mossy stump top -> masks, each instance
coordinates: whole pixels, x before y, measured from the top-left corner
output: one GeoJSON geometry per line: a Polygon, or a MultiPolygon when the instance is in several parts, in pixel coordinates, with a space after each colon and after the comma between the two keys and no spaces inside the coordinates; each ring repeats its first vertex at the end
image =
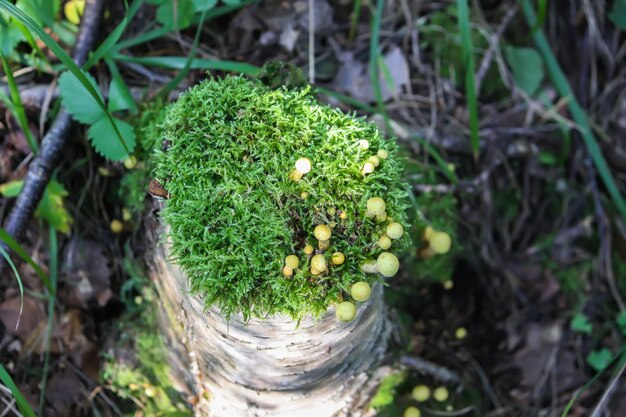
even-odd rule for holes
{"type": "Polygon", "coordinates": [[[297,319],[307,314],[320,315],[332,304],[351,299],[350,287],[361,280],[371,284],[382,279],[379,274],[363,272],[384,252],[398,254],[408,246],[408,233],[394,240],[389,249],[382,250],[379,242],[392,222],[406,227],[407,187],[401,181],[402,165],[394,142],[386,140],[376,127],[363,119],[317,103],[308,88],[297,90],[271,90],[260,83],[237,76],[204,81],[181,95],[178,101],[169,106],[159,129],[162,141],[156,150],[155,165],[156,178],[170,194],[161,216],[169,227],[172,260],[179,264],[189,279],[192,292],[201,296],[208,307],[216,304],[226,316],[240,311],[245,317],[284,314],[297,319]],[[384,216],[368,212],[368,201],[379,196],[385,203],[384,216]]]}

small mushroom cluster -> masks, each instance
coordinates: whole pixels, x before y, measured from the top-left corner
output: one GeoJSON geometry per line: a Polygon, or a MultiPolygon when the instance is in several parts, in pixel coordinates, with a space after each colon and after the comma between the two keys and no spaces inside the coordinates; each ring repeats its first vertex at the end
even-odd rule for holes
{"type": "MultiPolygon", "coordinates": [[[[431,389],[425,385],[418,385],[413,388],[411,395],[413,400],[419,403],[423,403],[427,401],[431,398],[431,389]]],[[[436,401],[441,403],[447,401],[449,398],[449,391],[447,387],[443,386],[438,386],[432,393],[432,398],[436,401]]],[[[403,414],[403,417],[421,417],[421,412],[416,406],[411,406],[406,408],[403,414]]],[[[446,411],[452,411],[449,405],[446,411]]]]}
{"type": "MultiPolygon", "coordinates": [[[[363,165],[361,171],[362,175],[366,176],[365,175],[373,173],[380,164],[382,160],[386,159],[388,155],[387,151],[381,148],[376,154],[369,157],[363,165]]],[[[369,142],[365,140],[359,140],[359,146],[366,151],[369,147],[369,142]]]]}
{"type": "Polygon", "coordinates": [[[429,226],[424,229],[423,239],[429,244],[420,252],[421,258],[428,258],[435,255],[439,255],[446,254],[450,249],[452,244],[450,235],[446,232],[438,231],[429,226]]]}
{"type": "MultiPolygon", "coordinates": [[[[295,165],[295,169],[290,173],[290,178],[295,181],[298,181],[303,178],[304,175],[310,172],[312,168],[312,164],[309,158],[301,158],[296,161],[295,165]]],[[[307,196],[308,198],[308,193],[307,196]]],[[[307,197],[302,197],[305,198],[307,197]]]]}

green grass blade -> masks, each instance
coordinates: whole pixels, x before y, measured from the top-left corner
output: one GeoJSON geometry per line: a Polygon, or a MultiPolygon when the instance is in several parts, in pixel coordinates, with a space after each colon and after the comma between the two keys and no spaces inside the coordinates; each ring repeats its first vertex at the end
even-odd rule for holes
{"type": "Polygon", "coordinates": [[[87,70],[114,49],[131,19],[132,19],[144,2],[144,0],[135,0],[127,10],[126,14],[120,23],[116,27],[98,47],[91,55],[88,60],[83,67],[86,71],[87,70]]]}
{"type": "Polygon", "coordinates": [[[166,97],[171,91],[177,87],[180,83],[188,74],[191,69],[192,62],[195,59],[197,48],[207,12],[208,9],[204,9],[202,12],[200,21],[197,27],[196,32],[192,46],[187,60],[184,67],[182,69],[167,85],[163,87],[159,94],[163,97],[166,97]]]}
{"type": "Polygon", "coordinates": [[[31,266],[49,291],[52,289],[48,276],[38,264],[32,259],[24,248],[10,235],[2,228],[0,228],[0,240],[4,242],[12,251],[31,266]]]}
{"type": "Polygon", "coordinates": [[[349,42],[353,41],[356,35],[358,23],[362,7],[362,0],[355,0],[353,6],[349,36],[348,38],[349,42]]]}
{"type": "Polygon", "coordinates": [[[4,248],[0,245],[0,254],[7,262],[14,273],[17,281],[20,293],[20,309],[18,319],[16,323],[16,330],[19,325],[21,316],[23,311],[24,291],[23,283],[20,275],[15,265],[9,255],[4,248]]]}
{"type": "Polygon", "coordinates": [[[372,85],[379,112],[385,117],[386,123],[388,123],[388,117],[385,111],[379,76],[379,63],[380,53],[379,49],[380,35],[380,29],[385,0],[378,0],[372,21],[371,28],[369,51],[369,64],[370,78],[372,85]]]}
{"type": "Polygon", "coordinates": [[[537,5],[538,3],[538,14],[537,19],[531,30],[532,34],[533,33],[538,29],[542,27],[545,21],[547,14],[548,0],[538,0],[537,5]]]}
{"type": "Polygon", "coordinates": [[[73,60],[58,43],[47,34],[44,29],[31,18],[22,11],[6,0],[0,0],[0,10],[3,10],[25,26],[33,33],[43,41],[46,45],[55,55],[80,82],[83,86],[96,101],[103,111],[113,126],[117,136],[127,153],[130,153],[122,136],[114,122],[112,117],[105,104],[97,92],[88,80],[80,68],[75,64],[73,60]]]}
{"type": "MultiPolygon", "coordinates": [[[[542,56],[548,72],[556,89],[561,96],[567,99],[567,106],[574,120],[579,126],[582,139],[606,188],[622,218],[626,220],[626,203],[613,177],[594,135],[590,125],[587,119],[587,115],[578,102],[568,82],[566,77],[550,47],[542,29],[538,29],[532,36],[538,49],[542,56]]],[[[536,17],[532,6],[529,0],[522,0],[523,11],[529,26],[532,27],[536,24],[536,17]]]]}
{"type": "Polygon", "coordinates": [[[11,377],[6,370],[2,364],[0,364],[0,380],[11,392],[15,400],[20,411],[24,417],[37,417],[29,404],[25,399],[11,377]]]}
{"type": "Polygon", "coordinates": [[[478,159],[480,142],[478,131],[477,93],[475,87],[475,66],[473,48],[473,42],[471,37],[470,18],[468,4],[467,0],[457,0],[458,18],[458,22],[461,39],[461,44],[463,56],[463,60],[465,64],[465,86],[469,117],[471,140],[471,146],[475,160],[478,159]]]}
{"type": "MultiPolygon", "coordinates": [[[[260,72],[260,68],[249,64],[230,61],[222,61],[199,58],[194,58],[190,66],[191,69],[217,70],[245,74],[251,76],[256,76],[260,72]]],[[[149,57],[135,57],[122,54],[115,54],[112,58],[118,61],[135,63],[143,65],[173,69],[183,69],[188,61],[188,57],[171,56],[149,57]]]]}
{"type": "Polygon", "coordinates": [[[5,56],[0,57],[7,78],[7,82],[11,96],[12,105],[12,109],[20,127],[22,130],[32,151],[36,154],[38,150],[38,146],[30,130],[25,110],[20,96],[19,89],[13,75],[13,73],[5,56]]]}
{"type": "Polygon", "coordinates": [[[50,248],[49,252],[50,262],[49,268],[50,274],[50,279],[52,286],[52,291],[48,291],[48,312],[44,351],[44,361],[42,373],[42,377],[40,395],[39,410],[40,414],[44,415],[45,398],[50,357],[50,349],[53,331],[54,314],[56,301],[56,297],[58,268],[58,253],[57,230],[53,227],[49,225],[49,240],[50,248]]]}

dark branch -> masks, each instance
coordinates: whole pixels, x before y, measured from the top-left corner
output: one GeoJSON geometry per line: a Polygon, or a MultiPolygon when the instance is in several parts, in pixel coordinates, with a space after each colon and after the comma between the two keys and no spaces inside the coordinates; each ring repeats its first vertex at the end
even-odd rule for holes
{"type": "MultiPolygon", "coordinates": [[[[71,116],[62,108],[49,130],[43,138],[39,153],[31,164],[25,178],[23,188],[16,201],[5,223],[5,230],[17,240],[21,240],[50,179],[53,169],[59,164],[63,149],[66,145],[72,121],[71,116]]],[[[82,66],[85,62],[92,47],[96,36],[96,32],[100,22],[104,4],[103,0],[89,0],[85,8],[80,30],[74,50],[73,55],[74,60],[78,66],[82,66]]],[[[5,265],[4,258],[0,258],[0,271],[5,265]]]]}

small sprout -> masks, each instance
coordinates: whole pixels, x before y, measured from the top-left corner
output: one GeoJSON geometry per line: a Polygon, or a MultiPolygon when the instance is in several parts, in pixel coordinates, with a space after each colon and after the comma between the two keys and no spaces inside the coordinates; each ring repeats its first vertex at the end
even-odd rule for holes
{"type": "Polygon", "coordinates": [[[425,385],[417,385],[412,391],[412,396],[415,401],[419,402],[423,402],[427,401],[430,397],[430,388],[425,385]]]}
{"type": "Polygon", "coordinates": [[[130,157],[124,160],[123,163],[126,169],[131,170],[136,167],[137,163],[137,158],[134,156],[130,156],[130,157]]]}
{"type": "Polygon", "coordinates": [[[328,223],[328,226],[332,229],[334,229],[336,227],[337,223],[333,221],[332,221],[328,223]]]}
{"type": "Polygon", "coordinates": [[[394,222],[395,223],[390,223],[387,227],[386,232],[387,236],[392,239],[400,239],[403,235],[404,232],[403,227],[400,223],[394,222]]]}
{"type": "Polygon", "coordinates": [[[429,241],[432,237],[434,235],[435,231],[431,226],[427,226],[424,231],[423,236],[424,240],[425,240],[429,241]]]}
{"type": "Polygon", "coordinates": [[[435,253],[439,254],[443,254],[447,253],[450,249],[451,245],[451,238],[449,234],[444,232],[435,232],[430,239],[430,247],[435,253]]]}
{"type": "Polygon", "coordinates": [[[371,290],[370,286],[367,282],[361,281],[352,285],[351,290],[351,295],[356,301],[360,302],[364,302],[369,299],[371,294],[371,290]]]}
{"type": "Polygon", "coordinates": [[[447,280],[442,283],[444,290],[451,290],[454,286],[454,284],[452,280],[447,280]]]}
{"type": "Polygon", "coordinates": [[[111,176],[111,173],[109,169],[105,167],[99,167],[98,170],[98,172],[101,176],[106,177],[111,176]]]}
{"type": "Polygon", "coordinates": [[[433,396],[435,400],[439,402],[443,402],[447,400],[449,397],[449,392],[447,388],[443,386],[436,388],[433,393],[433,396]]]}
{"type": "Polygon", "coordinates": [[[301,158],[296,161],[295,165],[295,169],[302,174],[306,174],[310,172],[312,168],[312,166],[311,161],[307,158],[301,158]]]}
{"type": "Polygon", "coordinates": [[[312,257],[310,265],[311,265],[311,271],[314,275],[318,275],[323,272],[327,271],[327,264],[325,259],[323,255],[319,254],[317,254],[312,257]],[[313,272],[314,271],[318,272],[317,274],[313,272]]]}
{"type": "Polygon", "coordinates": [[[356,306],[352,302],[346,301],[336,306],[336,315],[337,319],[343,322],[350,322],[355,318],[356,314],[356,306]]]}
{"type": "Polygon", "coordinates": [[[468,334],[467,329],[464,327],[458,327],[455,331],[455,338],[458,340],[462,340],[466,338],[468,334]]]}
{"type": "Polygon", "coordinates": [[[335,216],[336,212],[336,209],[333,207],[331,207],[327,209],[327,213],[331,216],[335,216]]]}
{"type": "Polygon", "coordinates": [[[324,241],[329,240],[332,232],[330,227],[327,225],[321,224],[316,226],[314,230],[314,237],[320,241],[324,241]]]}
{"type": "Polygon", "coordinates": [[[291,171],[290,176],[289,176],[291,180],[298,181],[301,179],[302,179],[303,175],[300,171],[296,170],[292,170],[294,171],[291,171]]]}
{"type": "Polygon", "coordinates": [[[378,244],[378,245],[381,249],[386,250],[390,248],[392,243],[391,240],[387,235],[384,235],[379,239],[378,244]]]}
{"type": "Polygon", "coordinates": [[[375,171],[375,167],[372,163],[368,162],[367,162],[363,165],[362,172],[364,175],[369,174],[375,171]]]}
{"type": "Polygon", "coordinates": [[[135,383],[130,383],[128,386],[129,389],[133,391],[137,391],[140,387],[135,383]]]}
{"type": "Polygon", "coordinates": [[[388,218],[387,214],[385,213],[381,214],[383,215],[376,215],[376,221],[379,223],[385,222],[388,218]]]}
{"type": "Polygon", "coordinates": [[[110,230],[114,233],[118,234],[122,232],[124,227],[122,222],[116,219],[115,219],[111,221],[110,226],[110,230]]]}
{"type": "Polygon", "coordinates": [[[139,295],[134,298],[135,304],[140,305],[143,303],[143,298],[139,295]]]}
{"type": "Polygon", "coordinates": [[[331,261],[333,265],[340,265],[344,263],[345,261],[345,255],[341,252],[335,252],[332,254],[331,261]]]}
{"type": "Polygon", "coordinates": [[[288,255],[285,259],[285,265],[290,268],[295,269],[298,267],[299,263],[299,258],[295,255],[291,254],[293,255],[288,255]]]}
{"type": "Polygon", "coordinates": [[[362,139],[363,140],[359,140],[358,144],[361,149],[366,150],[369,148],[369,141],[362,139]]]}
{"type": "Polygon", "coordinates": [[[386,159],[388,156],[388,152],[385,150],[384,149],[380,149],[377,153],[377,156],[382,159],[386,159]]]}
{"type": "Polygon", "coordinates": [[[372,156],[368,158],[366,162],[368,162],[374,165],[374,167],[378,167],[380,163],[380,158],[377,156],[372,156]]]}
{"type": "Polygon", "coordinates": [[[399,261],[397,257],[393,254],[389,252],[383,252],[378,256],[376,264],[379,273],[388,278],[394,276],[398,272],[399,266],[399,261]]]}
{"type": "Polygon", "coordinates": [[[306,255],[311,255],[314,251],[314,247],[308,244],[303,249],[306,255]]]}
{"type": "Polygon", "coordinates": [[[283,275],[287,278],[291,278],[293,275],[293,268],[292,268],[288,266],[284,266],[283,269],[283,275]]]}
{"type": "Polygon", "coordinates": [[[455,172],[456,168],[456,166],[452,163],[448,163],[447,166],[448,170],[452,172],[455,172]]]}
{"type": "Polygon", "coordinates": [[[343,220],[344,220],[348,217],[347,216],[346,212],[342,211],[339,214],[339,218],[343,220]]]}
{"type": "Polygon", "coordinates": [[[421,413],[419,409],[417,407],[411,406],[407,408],[406,408],[403,414],[403,417],[421,417],[421,413]]]}
{"type": "Polygon", "coordinates": [[[385,213],[386,205],[383,199],[379,197],[371,197],[367,202],[367,210],[369,217],[373,217],[377,215],[381,215],[385,213]]]}
{"type": "Polygon", "coordinates": [[[300,194],[300,197],[305,200],[309,197],[309,193],[305,191],[300,194]]]}
{"type": "Polygon", "coordinates": [[[124,207],[122,210],[122,219],[127,222],[131,220],[132,218],[132,214],[129,208],[124,207]]]}

